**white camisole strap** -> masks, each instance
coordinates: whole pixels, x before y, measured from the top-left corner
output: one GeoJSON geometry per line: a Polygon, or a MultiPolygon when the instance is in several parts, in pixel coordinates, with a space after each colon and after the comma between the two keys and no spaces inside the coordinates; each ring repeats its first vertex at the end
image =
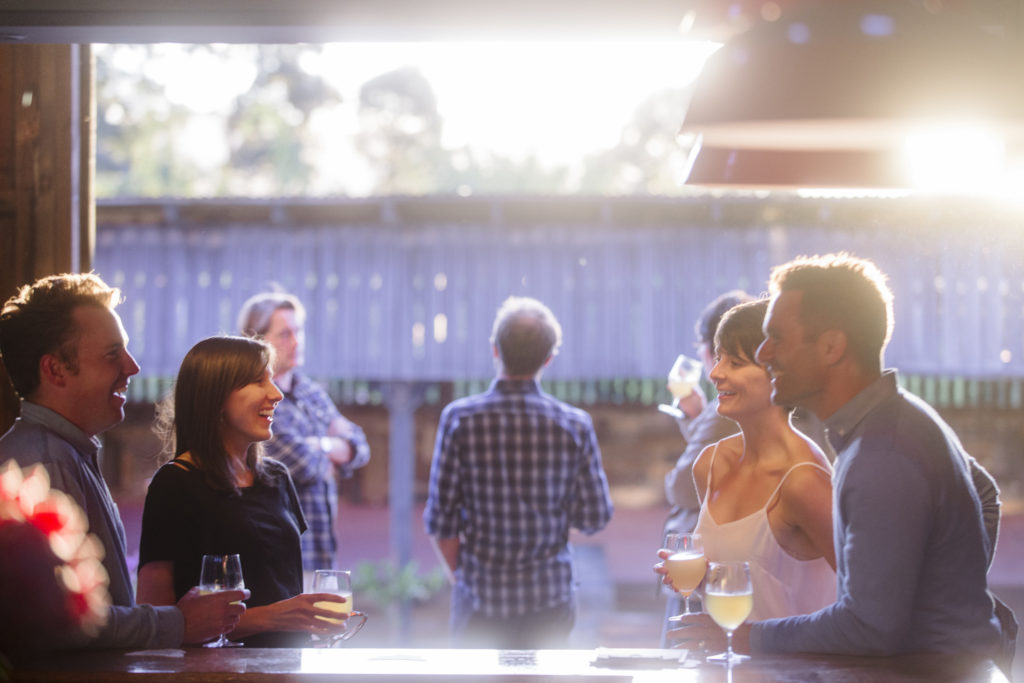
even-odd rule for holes
{"type": "MultiPolygon", "coordinates": [[[[769,497],[762,509],[766,509],[776,497],[780,491],[784,483],[792,471],[803,466],[811,466],[819,470],[831,478],[832,472],[828,469],[817,463],[807,461],[795,464],[786,471],[780,480],[776,488],[769,497]]],[[[709,465],[706,486],[706,491],[710,493],[714,461],[721,441],[714,445],[709,465]]]]}
{"type": "Polygon", "coordinates": [[[708,470],[706,486],[706,491],[705,498],[707,493],[711,491],[711,484],[714,461],[721,441],[719,441],[714,444],[714,450],[712,451],[711,458],[709,463],[708,470]]]}
{"type": "Polygon", "coordinates": [[[784,483],[792,471],[803,466],[810,466],[819,470],[831,478],[832,474],[828,469],[817,463],[807,461],[795,464],[786,471],[780,480],[776,488],[768,499],[764,507],[766,508],[769,506],[779,493],[784,483]]]}

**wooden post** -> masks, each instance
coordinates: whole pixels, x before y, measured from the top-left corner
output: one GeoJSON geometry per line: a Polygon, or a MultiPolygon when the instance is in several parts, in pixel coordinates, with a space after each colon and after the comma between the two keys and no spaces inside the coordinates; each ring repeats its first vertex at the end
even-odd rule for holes
{"type": "MultiPolygon", "coordinates": [[[[91,48],[86,45],[0,45],[0,304],[13,295],[20,286],[52,273],[89,270],[94,246],[94,217],[92,189],[93,109],[91,48]]],[[[17,415],[18,403],[4,371],[0,367],[0,432],[5,431],[17,415]]]]}

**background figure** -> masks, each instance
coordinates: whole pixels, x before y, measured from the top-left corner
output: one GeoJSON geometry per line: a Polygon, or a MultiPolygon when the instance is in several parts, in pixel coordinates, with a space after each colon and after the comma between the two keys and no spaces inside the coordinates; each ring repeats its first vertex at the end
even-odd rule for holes
{"type": "Polygon", "coordinates": [[[454,645],[518,649],[565,647],[576,618],[572,556],[568,539],[570,527],[592,534],[608,524],[613,508],[590,415],[547,395],[540,387],[540,375],[559,349],[562,329],[550,310],[536,299],[509,297],[498,310],[490,339],[498,373],[487,392],[453,401],[442,412],[431,469],[428,499],[424,515],[427,533],[437,538],[439,550],[455,575],[451,611],[451,632],[454,645]]]}
{"type": "Polygon", "coordinates": [[[342,416],[324,389],[300,372],[304,359],[306,312],[300,301],[289,293],[268,292],[253,296],[244,303],[238,318],[238,328],[245,336],[262,337],[275,348],[274,381],[285,395],[275,411],[274,436],[265,446],[267,455],[286,465],[295,484],[308,528],[301,540],[305,588],[310,590],[313,570],[334,568],[338,546],[334,528],[338,506],[338,476],[348,478],[370,460],[370,451],[363,429],[342,416]]]}
{"type": "MultiPolygon", "coordinates": [[[[685,416],[677,421],[687,445],[673,468],[665,476],[666,498],[672,507],[664,525],[664,533],[691,533],[696,525],[701,504],[694,482],[692,470],[694,462],[705,447],[739,431],[739,426],[733,421],[717,413],[717,397],[709,400],[698,387],[679,402],[679,407],[685,416]]],[[[701,361],[705,379],[713,364],[714,338],[722,316],[731,308],[753,298],[741,290],[733,290],[719,296],[708,304],[694,325],[697,359],[701,361]]],[[[679,613],[682,608],[680,595],[672,590],[667,597],[661,640],[663,648],[667,646],[666,634],[669,617],[679,613]]],[[[696,596],[691,596],[691,601],[696,601],[696,596]]]]}
{"type": "Polygon", "coordinates": [[[24,287],[6,302],[0,315],[0,353],[9,376],[21,400],[21,416],[0,440],[0,465],[13,460],[26,467],[37,463],[45,468],[52,488],[63,492],[85,512],[89,529],[102,544],[111,602],[103,629],[80,645],[101,648],[167,648],[210,640],[233,628],[245,606],[232,603],[246,598],[244,590],[201,596],[194,587],[163,607],[136,604],[127,563],[124,525],[99,468],[100,434],[124,420],[127,386],[140,369],[127,348],[128,338],[115,308],[122,295],[93,274],[65,274],[46,277],[24,287]]]}
{"type": "Polygon", "coordinates": [[[732,308],[722,319],[715,337],[715,364],[709,373],[719,395],[718,413],[737,422],[741,432],[704,449],[692,470],[702,502],[696,532],[701,534],[706,558],[711,562],[749,561],[754,595],[751,620],[807,614],[834,603],[836,596],[835,556],[832,533],[832,470],[825,455],[808,437],[792,428],[788,408],[772,404],[770,376],[753,358],[762,340],[762,326],[768,300],[758,300],[732,308]]]}
{"type": "Polygon", "coordinates": [[[239,554],[245,583],[251,594],[247,609],[231,639],[243,639],[247,647],[302,647],[310,644],[309,634],[327,635],[339,629],[316,617],[337,618],[336,613],[313,606],[315,602],[343,600],[332,594],[302,594],[302,567],[299,537],[306,527],[293,484],[284,465],[262,456],[261,443],[270,438],[275,408],[283,396],[272,380],[270,345],[245,337],[212,337],[195,344],[181,363],[174,390],[173,415],[162,414],[174,458],[160,468],[153,477],[145,500],[139,556],[138,595],[154,604],[168,604],[177,599],[187,587],[199,581],[203,555],[239,554]]]}

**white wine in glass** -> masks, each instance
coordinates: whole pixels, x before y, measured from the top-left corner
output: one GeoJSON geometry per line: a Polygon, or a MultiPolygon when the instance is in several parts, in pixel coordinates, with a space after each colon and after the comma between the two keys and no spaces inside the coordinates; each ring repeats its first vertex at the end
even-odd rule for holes
{"type": "Polygon", "coordinates": [[[673,622],[684,616],[691,614],[690,597],[704,578],[707,565],[701,535],[694,533],[668,533],[665,537],[663,547],[672,553],[663,561],[674,589],[684,596],[684,612],[672,618],[673,622]]]}
{"type": "Polygon", "coordinates": [[[321,601],[314,603],[315,607],[338,613],[341,618],[335,619],[320,616],[316,618],[335,624],[347,623],[347,627],[342,633],[332,636],[325,640],[320,640],[319,636],[313,635],[314,640],[327,646],[341,640],[347,640],[356,634],[366,622],[367,614],[353,610],[353,593],[351,583],[351,573],[346,570],[315,570],[313,589],[313,593],[330,593],[342,597],[346,600],[342,603],[331,601],[321,601]]]}
{"type": "Polygon", "coordinates": [[[734,653],[732,646],[733,632],[747,619],[753,607],[753,590],[748,562],[712,562],[709,566],[704,593],[704,605],[707,612],[718,625],[727,633],[727,652],[708,657],[708,661],[721,661],[730,665],[750,658],[745,655],[734,653]]]}
{"type": "MultiPolygon", "coordinates": [[[[205,594],[233,590],[242,590],[245,586],[240,561],[239,554],[230,554],[226,555],[203,555],[199,585],[200,593],[205,594]]],[[[241,643],[236,643],[227,639],[222,633],[217,640],[204,644],[204,647],[232,647],[241,646],[241,643]]]]}
{"type": "Polygon", "coordinates": [[[663,412],[677,418],[682,418],[684,414],[679,407],[681,400],[692,394],[699,384],[703,369],[703,364],[696,360],[680,354],[675,361],[667,376],[667,388],[674,398],[671,405],[661,404],[657,407],[663,412]]]}

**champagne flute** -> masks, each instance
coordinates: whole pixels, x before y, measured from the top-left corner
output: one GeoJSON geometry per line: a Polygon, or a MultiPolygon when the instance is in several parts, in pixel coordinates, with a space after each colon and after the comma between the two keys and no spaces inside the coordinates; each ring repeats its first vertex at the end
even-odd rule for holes
{"type": "MultiPolygon", "coordinates": [[[[241,590],[245,588],[239,554],[229,554],[227,555],[203,555],[199,583],[200,593],[205,594],[233,590],[241,590]]],[[[204,644],[204,647],[236,647],[242,645],[231,641],[222,633],[217,640],[204,644]]]]}
{"type": "Polygon", "coordinates": [[[342,633],[330,636],[328,640],[322,640],[317,636],[313,636],[320,647],[329,646],[342,640],[347,640],[356,634],[366,622],[367,616],[364,612],[353,611],[353,593],[351,583],[351,573],[346,570],[316,570],[313,583],[313,592],[334,594],[344,598],[344,602],[335,602],[321,601],[314,603],[315,607],[339,613],[344,617],[337,619],[319,616],[317,618],[335,624],[346,623],[346,629],[342,633]]]}
{"type": "Polygon", "coordinates": [[[705,609],[712,618],[727,634],[727,652],[708,657],[708,661],[726,662],[729,666],[750,658],[745,655],[734,653],[732,646],[733,632],[744,622],[751,612],[753,604],[753,592],[749,564],[745,562],[711,562],[709,568],[704,593],[705,609]]]}
{"type": "Polygon", "coordinates": [[[675,590],[684,596],[684,612],[669,619],[674,622],[692,613],[690,603],[690,596],[704,578],[707,564],[701,535],[694,533],[666,533],[663,547],[671,552],[663,562],[675,590]]]}
{"type": "Polygon", "coordinates": [[[662,404],[658,405],[659,410],[678,419],[685,415],[679,408],[680,401],[692,393],[699,384],[703,369],[703,365],[699,361],[680,354],[675,361],[668,374],[667,381],[667,388],[673,396],[672,405],[662,404]]]}

